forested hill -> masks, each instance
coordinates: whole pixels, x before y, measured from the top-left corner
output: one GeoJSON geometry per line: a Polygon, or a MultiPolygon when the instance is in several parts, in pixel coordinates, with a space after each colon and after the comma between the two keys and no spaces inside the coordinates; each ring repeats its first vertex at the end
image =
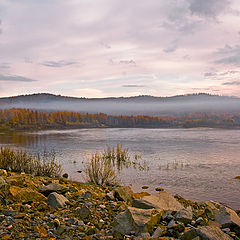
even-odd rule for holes
{"type": "Polygon", "coordinates": [[[4,98],[0,98],[0,109],[25,108],[44,111],[69,111],[87,113],[103,113],[113,115],[147,115],[151,116],[168,115],[176,115],[188,113],[195,113],[204,112],[208,113],[215,112],[240,112],[240,98],[205,94],[204,93],[198,94],[181,95],[170,97],[137,96],[133,97],[105,98],[81,98],[69,97],[44,93],[39,94],[25,95],[4,98]]]}

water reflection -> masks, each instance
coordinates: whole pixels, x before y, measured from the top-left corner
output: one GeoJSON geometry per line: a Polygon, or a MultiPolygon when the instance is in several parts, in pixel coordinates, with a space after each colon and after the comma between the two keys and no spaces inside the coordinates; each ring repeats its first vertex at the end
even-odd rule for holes
{"type": "Polygon", "coordinates": [[[27,147],[33,147],[33,148],[41,146],[46,145],[47,141],[50,138],[46,135],[30,134],[28,134],[24,132],[4,132],[4,133],[0,135],[0,144],[10,144],[27,147]]]}

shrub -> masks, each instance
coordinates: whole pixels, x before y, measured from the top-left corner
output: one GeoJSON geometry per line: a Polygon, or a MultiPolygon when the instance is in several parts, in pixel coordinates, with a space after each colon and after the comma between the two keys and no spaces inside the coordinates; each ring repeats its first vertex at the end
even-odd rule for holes
{"type": "Polygon", "coordinates": [[[90,160],[89,165],[88,163],[85,169],[86,177],[88,182],[93,183],[99,185],[114,185],[116,182],[116,175],[115,171],[113,167],[109,161],[105,156],[101,154],[100,154],[97,153],[93,154],[90,160]]]}
{"type": "Polygon", "coordinates": [[[38,176],[58,177],[61,175],[62,169],[60,164],[57,164],[54,153],[51,156],[51,158],[48,158],[45,154],[42,158],[39,153],[37,156],[33,156],[29,154],[28,154],[24,151],[18,151],[12,150],[6,147],[6,148],[1,147],[0,152],[0,168],[9,171],[17,172],[19,173],[24,172],[28,174],[32,174],[38,176]]]}

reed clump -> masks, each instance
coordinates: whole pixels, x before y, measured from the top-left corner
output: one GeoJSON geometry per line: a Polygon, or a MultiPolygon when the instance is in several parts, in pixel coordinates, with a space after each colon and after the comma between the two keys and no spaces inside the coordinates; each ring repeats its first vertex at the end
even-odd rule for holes
{"type": "Polygon", "coordinates": [[[134,156],[134,160],[131,159],[127,148],[123,148],[122,145],[117,145],[117,147],[109,147],[102,152],[93,154],[88,164],[86,165],[84,170],[87,181],[98,185],[115,185],[117,182],[117,174],[119,174],[123,168],[127,168],[132,167],[141,171],[149,169],[145,161],[141,163],[137,160],[141,159],[141,156],[136,154],[134,156]]]}
{"type": "Polygon", "coordinates": [[[61,165],[56,162],[55,156],[53,153],[50,157],[42,156],[39,154],[36,156],[31,155],[24,151],[21,151],[13,150],[7,147],[1,147],[0,152],[0,168],[9,171],[16,172],[20,173],[23,172],[27,174],[31,174],[37,176],[58,177],[61,175],[62,169],[61,165]]]}
{"type": "Polygon", "coordinates": [[[121,170],[123,166],[127,167],[131,164],[130,159],[128,152],[128,148],[123,148],[121,144],[116,147],[111,148],[109,147],[101,153],[97,153],[93,154],[89,162],[86,166],[85,170],[86,176],[86,180],[91,183],[93,183],[99,185],[114,185],[117,183],[116,170],[120,171],[121,170]]]}
{"type": "Polygon", "coordinates": [[[117,147],[113,147],[111,148],[109,147],[103,152],[102,157],[108,161],[109,163],[113,165],[113,167],[116,167],[119,171],[124,167],[128,168],[131,164],[130,157],[129,158],[128,148],[123,148],[121,144],[120,146],[118,143],[117,147]]]}
{"type": "Polygon", "coordinates": [[[89,163],[86,165],[85,169],[86,179],[88,182],[103,186],[106,185],[115,185],[116,183],[116,173],[114,168],[107,158],[102,154],[96,153],[92,155],[92,156],[89,163]]]}

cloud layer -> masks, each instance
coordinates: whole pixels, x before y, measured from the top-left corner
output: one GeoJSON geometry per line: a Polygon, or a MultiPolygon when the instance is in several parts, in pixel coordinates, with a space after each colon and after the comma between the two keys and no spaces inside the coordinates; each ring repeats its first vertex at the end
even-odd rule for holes
{"type": "Polygon", "coordinates": [[[146,95],[165,96],[202,91],[227,95],[240,95],[240,85],[231,83],[240,81],[240,28],[237,24],[240,20],[240,6],[238,0],[151,0],[147,1],[131,0],[97,0],[93,2],[82,0],[67,0],[37,1],[25,0],[21,1],[3,0],[0,4],[0,97],[5,96],[38,92],[45,92],[82,97],[96,97],[146,95]]]}
{"type": "Polygon", "coordinates": [[[7,81],[22,82],[33,82],[38,81],[33,79],[32,79],[21,76],[13,75],[4,75],[0,74],[0,81],[7,81]]]}

